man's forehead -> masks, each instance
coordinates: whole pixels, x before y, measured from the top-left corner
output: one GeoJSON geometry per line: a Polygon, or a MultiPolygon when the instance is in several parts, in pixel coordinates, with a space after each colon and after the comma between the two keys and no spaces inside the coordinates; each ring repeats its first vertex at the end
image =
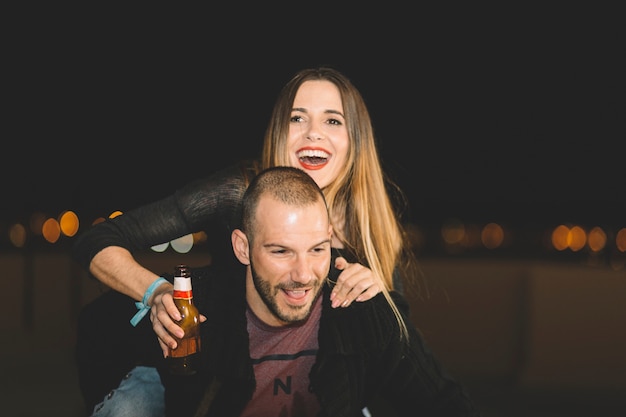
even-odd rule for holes
{"type": "Polygon", "coordinates": [[[327,213],[323,203],[303,206],[297,206],[289,205],[279,201],[264,201],[262,200],[258,206],[255,229],[259,239],[262,236],[271,240],[294,240],[311,239],[315,236],[319,236],[321,240],[328,235],[329,222],[327,213]]]}
{"type": "Polygon", "coordinates": [[[315,203],[301,204],[293,204],[282,201],[272,196],[267,195],[260,198],[256,211],[257,217],[256,221],[261,222],[267,220],[275,220],[276,217],[282,218],[286,221],[292,221],[299,217],[305,219],[314,216],[319,216],[328,218],[328,214],[323,200],[319,199],[315,203]]]}

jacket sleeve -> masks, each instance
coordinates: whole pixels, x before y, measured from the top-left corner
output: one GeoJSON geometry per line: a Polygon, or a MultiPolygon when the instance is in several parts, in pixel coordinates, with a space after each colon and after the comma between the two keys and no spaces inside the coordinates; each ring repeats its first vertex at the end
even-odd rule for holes
{"type": "Polygon", "coordinates": [[[123,247],[132,253],[152,247],[192,233],[203,231],[207,233],[210,250],[224,251],[224,243],[230,240],[229,234],[238,221],[241,207],[241,198],[247,186],[247,181],[241,166],[233,166],[217,172],[206,178],[197,180],[176,191],[175,193],[160,200],[128,211],[122,215],[90,227],[78,236],[72,248],[72,257],[87,270],[93,257],[103,249],[109,246],[123,247]]]}

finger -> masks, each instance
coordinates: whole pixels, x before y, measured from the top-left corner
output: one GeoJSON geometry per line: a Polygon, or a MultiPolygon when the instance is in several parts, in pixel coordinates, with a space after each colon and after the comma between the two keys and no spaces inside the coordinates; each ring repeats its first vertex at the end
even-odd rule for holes
{"type": "Polygon", "coordinates": [[[371,274],[367,277],[360,276],[359,279],[346,294],[341,304],[342,307],[346,307],[350,305],[354,300],[361,299],[358,301],[365,301],[371,298],[378,293],[378,290],[374,280],[372,279],[371,274]]]}
{"type": "Polygon", "coordinates": [[[343,306],[347,306],[365,290],[373,284],[372,274],[370,270],[359,264],[348,264],[345,268],[339,275],[337,282],[331,294],[331,305],[334,307],[343,306]]]}
{"type": "Polygon", "coordinates": [[[170,355],[169,354],[170,349],[168,345],[163,342],[160,338],[157,338],[157,339],[162,350],[163,356],[165,358],[166,358],[170,355]]]}
{"type": "Polygon", "coordinates": [[[166,330],[174,337],[182,338],[184,335],[184,331],[179,327],[177,322],[182,318],[178,309],[173,299],[173,295],[168,292],[159,295],[155,297],[155,303],[152,310],[155,311],[157,319],[166,330]]]}
{"type": "Polygon", "coordinates": [[[382,291],[381,284],[374,274],[369,268],[357,263],[352,264],[348,263],[343,259],[339,265],[344,268],[338,277],[337,282],[331,294],[331,306],[336,307],[347,307],[354,301],[362,302],[370,299],[382,291]]]}
{"type": "Polygon", "coordinates": [[[348,263],[346,259],[342,257],[337,257],[335,261],[335,267],[340,270],[344,270],[348,263]]]}
{"type": "MultiPolygon", "coordinates": [[[[339,294],[343,294],[343,289],[345,278],[341,280],[342,274],[341,272],[337,281],[334,286],[330,297],[331,301],[335,299],[339,294]]],[[[348,265],[348,263],[345,258],[341,257],[337,257],[335,261],[335,268],[343,272],[348,265]]],[[[345,273],[343,277],[347,276],[345,273]]],[[[343,302],[343,295],[342,297],[341,296],[343,302]]]]}
{"type": "Polygon", "coordinates": [[[372,285],[355,298],[355,301],[360,302],[366,301],[372,298],[382,291],[377,283],[373,283],[372,285]]]}
{"type": "Polygon", "coordinates": [[[172,337],[170,333],[166,330],[156,314],[156,309],[153,309],[151,312],[150,318],[152,322],[152,326],[157,338],[163,352],[164,357],[168,356],[170,348],[175,348],[177,344],[176,340],[172,337]]]}
{"type": "Polygon", "coordinates": [[[153,329],[159,338],[172,349],[177,347],[176,337],[180,339],[184,336],[184,331],[172,318],[169,310],[165,306],[167,296],[157,298],[155,303],[151,309],[151,319],[153,323],[153,329]]]}
{"type": "MultiPolygon", "coordinates": [[[[158,313],[157,314],[157,318],[160,323],[165,330],[173,337],[181,338],[184,336],[184,332],[182,328],[174,321],[168,311],[162,309],[157,309],[158,313]]],[[[173,349],[176,346],[172,346],[173,349]]]]}
{"type": "Polygon", "coordinates": [[[173,299],[173,294],[168,292],[161,295],[159,302],[167,312],[170,317],[175,321],[180,321],[182,317],[181,318],[180,312],[173,299]]]}

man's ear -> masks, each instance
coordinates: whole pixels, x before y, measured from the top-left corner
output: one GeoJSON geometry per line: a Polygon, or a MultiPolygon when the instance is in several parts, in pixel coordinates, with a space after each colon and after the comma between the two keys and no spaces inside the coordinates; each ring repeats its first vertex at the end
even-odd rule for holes
{"type": "Polygon", "coordinates": [[[231,240],[234,253],[237,258],[242,264],[246,265],[250,265],[249,254],[249,246],[247,236],[240,229],[234,229],[231,234],[231,240]]]}

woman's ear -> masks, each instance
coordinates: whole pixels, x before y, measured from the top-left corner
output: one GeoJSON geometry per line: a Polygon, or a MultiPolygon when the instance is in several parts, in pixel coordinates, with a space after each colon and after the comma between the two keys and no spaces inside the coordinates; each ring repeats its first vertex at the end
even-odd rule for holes
{"type": "Polygon", "coordinates": [[[231,240],[234,253],[237,258],[242,264],[246,265],[250,265],[249,254],[249,243],[246,235],[239,229],[235,229],[231,234],[231,240]]]}

